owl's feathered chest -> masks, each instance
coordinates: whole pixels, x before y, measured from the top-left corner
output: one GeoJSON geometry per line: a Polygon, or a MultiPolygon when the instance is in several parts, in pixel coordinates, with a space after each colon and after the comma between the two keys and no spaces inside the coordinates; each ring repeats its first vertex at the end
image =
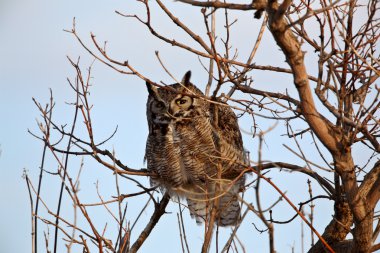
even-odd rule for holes
{"type": "Polygon", "coordinates": [[[215,146],[209,121],[202,119],[194,120],[188,122],[184,121],[170,124],[154,128],[148,137],[147,150],[150,150],[149,155],[147,155],[148,169],[157,172],[159,176],[158,181],[168,187],[177,187],[202,182],[212,169],[210,163],[215,155],[215,146]]]}

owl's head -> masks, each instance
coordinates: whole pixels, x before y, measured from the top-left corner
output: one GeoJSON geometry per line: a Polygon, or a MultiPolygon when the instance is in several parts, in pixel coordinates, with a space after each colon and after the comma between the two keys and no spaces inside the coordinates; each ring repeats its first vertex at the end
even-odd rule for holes
{"type": "Polygon", "coordinates": [[[184,76],[181,82],[170,85],[160,88],[158,88],[147,82],[146,84],[149,94],[147,105],[147,115],[149,124],[162,125],[166,125],[191,120],[195,117],[203,116],[206,111],[205,108],[209,104],[203,99],[199,97],[204,95],[201,91],[190,82],[191,71],[188,71],[184,76]]]}

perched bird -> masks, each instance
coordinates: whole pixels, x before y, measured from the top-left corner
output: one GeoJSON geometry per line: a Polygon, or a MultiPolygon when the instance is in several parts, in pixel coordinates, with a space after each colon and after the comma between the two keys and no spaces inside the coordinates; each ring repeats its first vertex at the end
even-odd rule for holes
{"type": "Polygon", "coordinates": [[[163,87],[157,88],[150,83],[146,83],[149,94],[147,102],[147,119],[149,127],[149,134],[147,139],[145,156],[148,170],[154,172],[157,176],[152,179],[152,184],[157,185],[164,191],[169,193],[173,197],[186,198],[191,216],[199,223],[209,219],[211,210],[216,209],[215,222],[220,226],[236,225],[240,218],[240,203],[237,195],[244,189],[245,177],[243,171],[247,163],[236,116],[230,107],[222,102],[208,100],[200,90],[190,82],[191,73],[189,70],[184,76],[181,83],[177,83],[163,87]]]}

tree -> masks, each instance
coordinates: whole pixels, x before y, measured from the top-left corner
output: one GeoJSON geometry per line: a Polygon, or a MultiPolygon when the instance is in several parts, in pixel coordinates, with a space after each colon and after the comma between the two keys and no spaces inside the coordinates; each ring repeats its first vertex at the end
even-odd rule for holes
{"type": "MultiPolygon", "coordinates": [[[[249,180],[242,202],[246,209],[241,223],[232,230],[231,235],[225,242],[225,250],[231,247],[238,251],[238,239],[236,232],[241,224],[254,222],[247,213],[255,214],[268,231],[269,252],[275,252],[275,228],[293,221],[279,222],[275,216],[279,201],[285,201],[294,209],[295,217],[301,217],[311,231],[318,236],[318,241],[312,244],[308,252],[372,252],[380,249],[380,244],[376,242],[380,229],[376,208],[380,197],[379,124],[379,89],[375,84],[380,75],[380,56],[377,51],[380,25],[378,16],[379,4],[377,0],[363,1],[293,1],[257,0],[250,3],[231,3],[224,1],[177,0],[175,7],[199,9],[205,28],[205,33],[186,24],[160,0],[153,1],[141,0],[139,4],[145,8],[145,16],[125,14],[117,11],[118,15],[136,20],[151,32],[152,37],[197,56],[209,77],[205,90],[205,99],[227,101],[239,116],[250,118],[251,136],[257,137],[258,150],[249,150],[251,154],[258,153],[246,172],[256,175],[249,180]],[[262,22],[250,54],[241,56],[231,42],[235,21],[230,17],[236,15],[236,11],[254,13],[254,17],[262,22]],[[299,173],[316,182],[316,191],[322,193],[314,197],[310,180],[308,184],[310,198],[296,207],[283,190],[266,174],[278,170],[283,180],[299,173]],[[294,143],[298,148],[298,152],[283,144],[287,149],[301,158],[302,164],[278,161],[272,156],[270,162],[262,159],[265,135],[274,128],[286,135],[288,143],[294,143]],[[271,37],[280,49],[277,53],[278,59],[286,59],[286,66],[278,62],[266,66],[254,63],[256,53],[262,50],[263,33],[266,29],[270,31],[271,37]],[[164,35],[154,25],[153,13],[160,10],[190,38],[190,42],[164,35]],[[319,232],[313,227],[313,205],[320,199],[328,199],[333,206],[332,218],[324,230],[319,232]],[[254,78],[259,75],[274,76],[279,75],[285,83],[290,76],[289,87],[295,87],[294,91],[282,88],[287,84],[271,84],[270,89],[257,83],[254,78]],[[280,199],[267,209],[261,208],[263,182],[276,190],[280,199]],[[302,207],[309,203],[311,207],[309,218],[305,217],[302,207]],[[306,155],[307,141],[313,145],[312,157],[306,155]],[[360,156],[365,159],[365,164],[359,161],[360,156]],[[265,130],[266,123],[272,126],[265,130]]],[[[96,142],[89,98],[91,67],[85,77],[78,62],[68,58],[77,74],[74,82],[69,82],[76,95],[75,112],[71,129],[57,123],[52,119],[54,105],[53,98],[45,108],[36,101],[43,118],[40,124],[41,135],[34,135],[45,143],[44,156],[47,149],[58,162],[57,177],[61,178],[60,202],[64,191],[87,222],[88,231],[61,216],[60,205],[55,212],[44,202],[40,192],[42,169],[38,188],[34,189],[32,181],[27,177],[32,203],[34,248],[40,239],[36,234],[39,219],[55,228],[54,249],[58,242],[58,230],[68,241],[68,250],[76,243],[86,252],[91,252],[87,240],[91,240],[99,252],[108,251],[112,252],[122,248],[127,252],[136,252],[150,235],[164,214],[169,201],[168,194],[156,200],[157,189],[150,187],[142,178],[152,176],[146,169],[131,169],[126,161],[122,161],[106,146],[108,141],[96,142]],[[117,190],[121,180],[138,185],[139,191],[123,194],[118,191],[118,196],[111,202],[118,202],[117,214],[113,216],[120,226],[116,244],[105,237],[78,195],[78,180],[73,180],[72,172],[67,163],[68,158],[73,156],[90,157],[96,160],[99,166],[110,169],[116,176],[117,190]],[[146,195],[154,204],[153,214],[140,234],[132,241],[130,224],[125,227],[123,211],[126,207],[125,201],[132,202],[138,195],[146,195]],[[38,214],[38,203],[43,204],[56,221],[47,220],[38,214]],[[74,134],[80,117],[84,121],[86,135],[74,134]],[[58,142],[52,142],[52,133],[62,136],[58,142]],[[70,233],[61,224],[72,226],[74,231],[70,233]]],[[[66,31],[73,35],[92,57],[120,73],[135,76],[160,88],[164,85],[149,78],[127,61],[121,61],[109,55],[108,50],[100,45],[95,35],[91,34],[93,48],[86,44],[77,32],[74,20],[73,29],[66,31]]],[[[186,209],[180,206],[178,216],[179,231],[183,250],[189,250],[182,212],[186,209]]],[[[214,226],[206,227],[202,251],[207,252],[210,246],[214,226]]],[[[175,79],[157,51],[157,57],[167,73],[175,79]]],[[[99,195],[101,207],[107,207],[108,202],[99,195]]],[[[259,22],[252,19],[249,25],[253,30],[259,22]]]]}

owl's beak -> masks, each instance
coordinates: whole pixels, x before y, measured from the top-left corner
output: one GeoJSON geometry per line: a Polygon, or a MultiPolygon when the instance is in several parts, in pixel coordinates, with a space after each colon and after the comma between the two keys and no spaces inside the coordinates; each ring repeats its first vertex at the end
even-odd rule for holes
{"type": "Polygon", "coordinates": [[[174,112],[173,111],[170,107],[169,110],[167,114],[173,119],[179,119],[177,118],[184,115],[181,114],[183,114],[182,110],[178,110],[174,112]]]}
{"type": "Polygon", "coordinates": [[[174,113],[171,107],[170,108],[169,106],[168,111],[167,113],[169,117],[174,118],[176,117],[175,112],[174,113]]]}

